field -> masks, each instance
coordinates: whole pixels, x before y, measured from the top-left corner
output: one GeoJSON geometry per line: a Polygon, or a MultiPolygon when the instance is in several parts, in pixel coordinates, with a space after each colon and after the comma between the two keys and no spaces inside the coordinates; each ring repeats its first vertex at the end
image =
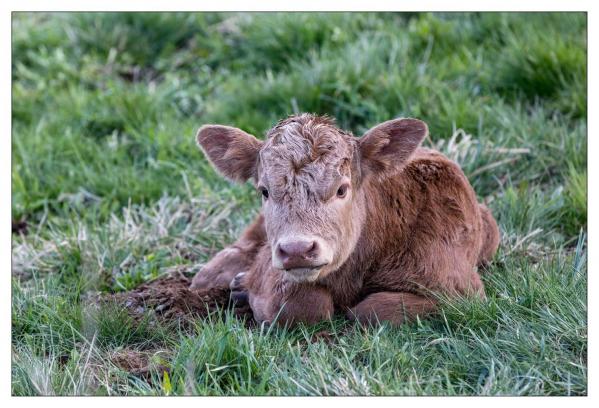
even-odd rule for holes
{"type": "Polygon", "coordinates": [[[587,240],[586,16],[580,13],[534,14],[325,13],[321,14],[85,14],[13,14],[12,31],[12,391],[13,395],[516,395],[587,395],[587,240]],[[250,185],[233,185],[218,176],[195,145],[194,134],[202,123],[232,124],[260,137],[280,118],[301,111],[332,115],[340,126],[359,135],[381,121],[406,115],[427,121],[431,134],[424,144],[437,148],[461,164],[480,198],[492,209],[502,232],[501,248],[484,278],[488,299],[446,301],[437,317],[394,327],[363,328],[340,320],[291,330],[250,328],[226,310],[184,328],[176,322],[154,325],[151,316],[136,324],[121,308],[94,307],[90,299],[100,293],[125,291],[177,270],[192,275],[214,254],[232,241],[259,210],[259,196],[250,185]]]}

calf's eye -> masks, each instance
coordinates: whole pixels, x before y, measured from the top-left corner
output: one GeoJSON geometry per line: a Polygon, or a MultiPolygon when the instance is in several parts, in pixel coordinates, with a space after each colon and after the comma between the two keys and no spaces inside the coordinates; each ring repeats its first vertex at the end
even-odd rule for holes
{"type": "Polygon", "coordinates": [[[350,187],[346,184],[344,184],[340,186],[337,191],[337,197],[339,198],[343,198],[347,195],[348,187],[350,187]]]}
{"type": "Polygon", "coordinates": [[[268,199],[269,195],[269,193],[267,189],[263,187],[261,187],[260,190],[262,195],[264,199],[268,199]]]}

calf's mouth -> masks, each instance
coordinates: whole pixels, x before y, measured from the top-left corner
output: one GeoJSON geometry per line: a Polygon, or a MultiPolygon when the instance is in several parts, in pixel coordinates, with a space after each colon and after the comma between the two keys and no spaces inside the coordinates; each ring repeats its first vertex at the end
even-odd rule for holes
{"type": "Polygon", "coordinates": [[[288,269],[284,269],[284,275],[285,279],[291,282],[313,282],[317,280],[319,276],[321,271],[328,264],[323,264],[312,267],[305,267],[288,269]]]}

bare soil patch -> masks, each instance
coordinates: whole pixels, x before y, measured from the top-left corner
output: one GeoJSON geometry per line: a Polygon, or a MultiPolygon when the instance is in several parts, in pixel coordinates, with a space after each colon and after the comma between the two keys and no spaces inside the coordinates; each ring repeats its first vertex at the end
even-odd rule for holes
{"type": "Polygon", "coordinates": [[[230,300],[230,290],[226,289],[196,290],[189,290],[191,280],[178,271],[170,276],[158,279],[141,285],[130,291],[107,295],[104,300],[112,301],[124,307],[134,319],[138,320],[147,316],[149,312],[161,321],[171,321],[178,320],[185,323],[208,316],[210,313],[227,308],[232,308],[236,316],[241,318],[245,317],[248,323],[253,321],[250,306],[239,307],[230,300]]]}

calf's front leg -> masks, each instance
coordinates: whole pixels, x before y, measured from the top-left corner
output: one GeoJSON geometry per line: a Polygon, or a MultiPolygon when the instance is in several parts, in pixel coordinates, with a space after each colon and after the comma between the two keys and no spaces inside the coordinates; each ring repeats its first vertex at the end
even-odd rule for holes
{"type": "Polygon", "coordinates": [[[294,326],[299,323],[310,324],[315,324],[322,321],[331,319],[334,312],[334,306],[331,294],[325,288],[313,285],[298,285],[291,289],[282,293],[277,291],[262,293],[249,293],[249,303],[255,318],[258,322],[276,323],[280,325],[294,326]]]}
{"type": "Polygon", "coordinates": [[[330,320],[334,312],[334,305],[332,297],[328,290],[323,287],[312,284],[302,284],[296,286],[287,293],[282,296],[277,322],[282,324],[293,325],[299,323],[314,324],[324,320],[330,320]]]}
{"type": "Polygon", "coordinates": [[[420,316],[424,316],[432,313],[437,309],[434,300],[423,296],[405,292],[378,292],[368,296],[363,300],[347,312],[347,317],[352,320],[357,320],[363,324],[375,324],[379,322],[389,322],[394,326],[399,326],[405,321],[420,316]]]}

